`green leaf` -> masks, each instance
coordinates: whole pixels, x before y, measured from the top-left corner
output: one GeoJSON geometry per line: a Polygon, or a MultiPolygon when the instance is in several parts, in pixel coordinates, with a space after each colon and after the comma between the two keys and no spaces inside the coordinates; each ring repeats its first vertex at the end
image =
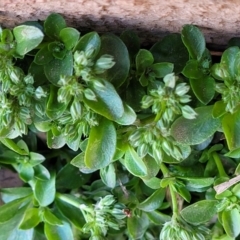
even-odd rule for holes
{"type": "Polygon", "coordinates": [[[168,74],[172,73],[174,68],[174,64],[166,62],[162,62],[160,63],[156,63],[150,66],[150,68],[157,78],[162,78],[168,74]]]}
{"type": "Polygon", "coordinates": [[[198,61],[194,59],[192,59],[188,61],[182,72],[183,75],[188,78],[195,79],[203,78],[204,77],[204,73],[202,69],[201,70],[200,65],[198,61]]]}
{"type": "Polygon", "coordinates": [[[43,180],[37,179],[35,183],[34,195],[38,202],[41,207],[44,207],[49,205],[54,201],[56,189],[55,188],[55,175],[53,174],[49,180],[43,180]]]}
{"type": "Polygon", "coordinates": [[[151,66],[153,64],[154,60],[152,53],[149,51],[144,49],[140,49],[136,57],[136,67],[138,74],[142,74],[146,69],[147,68],[151,66]]]}
{"type": "Polygon", "coordinates": [[[202,200],[184,208],[180,213],[184,220],[192,224],[201,224],[206,222],[210,220],[217,212],[217,207],[218,201],[216,200],[202,200]]]}
{"type": "Polygon", "coordinates": [[[156,211],[151,211],[153,212],[148,212],[146,213],[150,221],[151,221],[155,224],[157,225],[166,223],[167,222],[171,221],[171,217],[169,215],[156,211]]]}
{"type": "Polygon", "coordinates": [[[38,153],[32,152],[30,152],[29,155],[30,159],[29,162],[32,167],[33,167],[43,162],[44,160],[45,162],[45,157],[42,155],[38,153]]]}
{"type": "Polygon", "coordinates": [[[19,176],[23,181],[27,182],[31,180],[33,180],[34,176],[34,170],[32,166],[27,162],[28,163],[24,163],[20,164],[19,169],[18,167],[19,176]]]}
{"type": "Polygon", "coordinates": [[[189,59],[189,55],[188,52],[181,39],[181,35],[176,33],[174,33],[164,37],[162,40],[153,45],[153,46],[150,50],[153,55],[155,62],[155,63],[164,62],[169,62],[173,64],[174,64],[174,72],[177,73],[181,72],[184,67],[185,67],[186,63],[189,59]]]}
{"type": "Polygon", "coordinates": [[[116,91],[112,84],[105,80],[101,80],[101,82],[104,86],[105,87],[100,89],[95,86],[90,86],[91,90],[95,93],[97,100],[98,101],[93,101],[88,99],[84,97],[84,101],[92,110],[101,115],[111,120],[118,120],[122,118],[124,113],[124,108],[123,103],[120,97],[116,91]]]}
{"type": "Polygon", "coordinates": [[[235,80],[236,75],[237,71],[236,67],[238,67],[235,63],[236,61],[239,57],[239,47],[231,47],[229,48],[223,52],[223,54],[221,58],[220,66],[224,74],[221,77],[225,80],[235,80]]]}
{"type": "Polygon", "coordinates": [[[221,123],[220,119],[214,119],[212,116],[212,112],[213,106],[208,106],[204,107],[200,107],[196,109],[195,110],[198,115],[195,119],[186,119],[182,117],[178,118],[172,125],[171,130],[171,134],[177,142],[181,144],[192,145],[198,144],[204,141],[214,134],[218,129],[221,125],[221,123]]]}
{"type": "Polygon", "coordinates": [[[218,118],[222,116],[226,113],[226,105],[222,100],[220,101],[216,101],[214,104],[213,110],[212,114],[214,118],[218,118]]]}
{"type": "Polygon", "coordinates": [[[200,60],[202,57],[204,53],[206,46],[204,37],[201,31],[196,26],[192,25],[185,25],[182,30],[181,34],[182,40],[187,49],[192,59],[200,60]]]}
{"type": "Polygon", "coordinates": [[[228,236],[233,237],[231,238],[236,238],[240,233],[239,223],[240,221],[240,214],[238,209],[236,208],[234,208],[230,210],[223,211],[222,216],[222,224],[228,236]]]}
{"type": "Polygon", "coordinates": [[[107,70],[102,74],[100,76],[112,83],[116,88],[120,87],[125,81],[128,76],[130,67],[130,63],[128,51],[125,45],[120,38],[116,36],[113,34],[105,34],[101,36],[101,46],[100,51],[98,55],[99,57],[104,54],[108,54],[112,56],[113,56],[115,64],[113,67],[107,70]]]}
{"type": "Polygon", "coordinates": [[[33,228],[38,225],[41,221],[41,218],[39,212],[39,208],[28,208],[25,212],[23,217],[20,223],[19,228],[25,230],[33,228]]]}
{"type": "Polygon", "coordinates": [[[66,194],[57,194],[57,196],[55,202],[58,209],[68,220],[74,224],[74,226],[80,229],[82,229],[83,225],[85,224],[85,220],[81,211],[76,205],[81,206],[79,205],[83,203],[80,200],[72,195],[66,194]],[[77,204],[73,205],[71,204],[71,202],[75,202],[77,204]]]}
{"type": "Polygon", "coordinates": [[[101,168],[100,171],[100,175],[101,179],[106,186],[110,188],[114,188],[116,184],[116,175],[115,168],[113,164],[110,164],[104,168],[101,168]]]}
{"type": "Polygon", "coordinates": [[[58,99],[58,88],[53,85],[51,85],[50,88],[50,93],[48,99],[46,108],[46,112],[47,116],[51,119],[56,119],[60,117],[66,109],[68,105],[67,103],[63,102],[59,102],[58,99]]]}
{"type": "Polygon", "coordinates": [[[220,63],[217,63],[213,64],[213,65],[210,70],[211,74],[215,79],[223,81],[221,80],[224,80],[227,74],[227,71],[224,69],[222,67],[220,63]]]}
{"type": "Polygon", "coordinates": [[[32,62],[29,67],[28,72],[28,73],[32,75],[34,79],[34,82],[38,84],[38,86],[40,86],[47,82],[48,80],[45,75],[44,71],[44,67],[42,64],[41,66],[36,64],[35,62],[32,62]]]}
{"type": "Polygon", "coordinates": [[[40,164],[34,167],[34,177],[41,180],[49,180],[50,178],[50,174],[46,167],[44,167],[44,166],[40,164]]]}
{"type": "Polygon", "coordinates": [[[50,63],[44,65],[44,72],[47,78],[53,85],[58,86],[58,81],[59,81],[61,76],[71,76],[73,72],[73,59],[72,52],[70,51],[68,51],[63,59],[55,59],[55,58],[49,62],[50,63]]]}
{"type": "Polygon", "coordinates": [[[211,177],[206,178],[190,177],[176,177],[179,179],[183,180],[185,182],[186,186],[187,187],[196,189],[197,188],[201,188],[210,187],[214,182],[214,178],[209,178],[211,177]]]}
{"type": "Polygon", "coordinates": [[[70,163],[74,166],[78,168],[79,168],[79,170],[83,173],[88,174],[96,171],[97,169],[90,168],[86,166],[85,161],[85,154],[86,153],[82,152],[81,153],[77,155],[77,156],[72,159],[70,163]]]}
{"type": "Polygon", "coordinates": [[[133,216],[128,218],[127,221],[127,228],[128,232],[132,238],[133,239],[142,239],[142,238],[146,231],[149,226],[149,221],[147,215],[143,213],[141,217],[133,216]]]}
{"type": "Polygon", "coordinates": [[[159,208],[162,204],[165,197],[165,189],[161,188],[157,190],[153,193],[153,194],[146,199],[137,206],[140,209],[146,212],[151,212],[159,208]]]}
{"type": "Polygon", "coordinates": [[[17,44],[16,48],[16,52],[21,55],[24,55],[38,46],[42,41],[44,36],[42,32],[39,28],[32,26],[25,25],[21,25],[14,28],[13,31],[17,44]]]}
{"type": "MultiPolygon", "coordinates": [[[[78,188],[84,184],[89,180],[90,175],[86,175],[81,173],[78,168],[69,163],[68,163],[62,167],[58,173],[56,179],[56,184],[57,188],[72,189],[76,189],[78,188]]],[[[83,162],[84,160],[84,154],[83,156],[83,162]]]]}
{"type": "Polygon", "coordinates": [[[131,147],[129,147],[128,151],[125,153],[124,164],[128,171],[135,176],[142,177],[146,176],[147,174],[147,168],[143,161],[138,155],[135,150],[131,147]]]}
{"type": "Polygon", "coordinates": [[[133,31],[129,30],[126,30],[122,32],[120,36],[121,40],[123,41],[127,48],[130,56],[131,60],[134,60],[136,55],[138,52],[140,48],[140,40],[137,34],[133,31]]]}
{"type": "Polygon", "coordinates": [[[62,221],[54,214],[51,212],[49,208],[45,208],[44,210],[43,217],[43,221],[46,223],[53,225],[63,225],[62,221]]]}
{"type": "Polygon", "coordinates": [[[240,158],[240,148],[235,148],[237,149],[234,149],[230,151],[225,154],[224,155],[224,156],[232,158],[236,158],[236,159],[240,158]]]}
{"type": "Polygon", "coordinates": [[[7,203],[17,199],[26,197],[32,194],[32,191],[30,187],[16,187],[14,188],[3,188],[0,190],[1,198],[4,203],[7,203]]]}
{"type": "Polygon", "coordinates": [[[57,39],[59,38],[59,35],[62,29],[66,27],[66,23],[64,19],[61,15],[56,13],[51,13],[47,18],[44,23],[44,30],[47,36],[48,35],[50,38],[57,39]]]}
{"type": "Polygon", "coordinates": [[[143,181],[145,184],[147,186],[152,189],[159,189],[161,181],[162,180],[156,177],[153,177],[149,179],[143,179],[143,181]]]}
{"type": "Polygon", "coordinates": [[[176,182],[173,186],[175,191],[186,201],[189,202],[191,201],[191,195],[187,188],[181,183],[176,182]]]}
{"type": "Polygon", "coordinates": [[[1,206],[0,207],[0,223],[3,223],[8,221],[15,216],[20,209],[24,207],[29,203],[31,199],[29,197],[26,197],[22,198],[16,199],[12,201],[1,206]]]}
{"type": "Polygon", "coordinates": [[[136,120],[137,116],[135,112],[130,106],[125,103],[123,103],[124,111],[123,115],[118,119],[117,119],[114,121],[121,125],[129,125],[133,124],[136,120]]]}
{"type": "Polygon", "coordinates": [[[15,216],[14,216],[8,221],[2,224],[0,224],[0,239],[15,240],[32,240],[34,237],[34,233],[33,229],[27,230],[22,230],[18,228],[18,226],[25,212],[28,205],[25,205],[25,206],[18,210],[15,216]]]}
{"type": "Polygon", "coordinates": [[[74,48],[77,43],[79,39],[80,35],[79,31],[78,31],[74,28],[68,27],[66,28],[65,28],[60,31],[60,36],[59,34],[60,39],[64,44],[67,50],[72,50],[70,49],[74,48]]]}
{"type": "Polygon", "coordinates": [[[47,137],[47,144],[48,148],[58,149],[63,147],[66,143],[66,136],[65,136],[62,134],[58,136],[54,136],[52,132],[52,130],[50,130],[49,132],[48,130],[47,137]]]}
{"type": "Polygon", "coordinates": [[[47,64],[52,60],[54,59],[52,54],[53,53],[49,51],[48,46],[47,44],[46,46],[42,47],[37,53],[35,56],[34,61],[37,65],[43,65],[47,64]]]}
{"type": "Polygon", "coordinates": [[[205,105],[207,105],[213,98],[215,94],[215,81],[212,77],[208,76],[203,76],[202,78],[196,79],[190,79],[190,84],[193,91],[198,100],[205,105]]]}
{"type": "Polygon", "coordinates": [[[93,59],[98,55],[101,45],[101,40],[97,32],[90,32],[81,37],[79,41],[74,49],[74,52],[78,50],[79,51],[83,51],[86,53],[93,51],[91,55],[90,54],[90,58],[94,58],[93,59]]]}
{"type": "Polygon", "coordinates": [[[46,223],[44,225],[44,232],[48,240],[74,240],[73,233],[70,224],[66,222],[63,222],[63,226],[53,225],[46,223]]]}
{"type": "Polygon", "coordinates": [[[227,143],[229,150],[233,150],[239,148],[240,146],[240,112],[238,109],[238,111],[232,114],[229,113],[224,116],[222,120],[222,125],[223,131],[225,135],[227,142],[227,143]]]}
{"type": "Polygon", "coordinates": [[[91,128],[87,147],[85,155],[85,162],[87,167],[94,169],[99,169],[105,167],[110,164],[113,158],[116,148],[116,130],[114,124],[110,121],[104,118],[103,118],[99,121],[99,125],[91,128]]]}
{"type": "Polygon", "coordinates": [[[17,153],[21,155],[28,155],[28,152],[24,149],[23,149],[14,142],[13,140],[5,138],[1,138],[3,139],[0,139],[1,143],[7,147],[8,148],[17,153]]]}

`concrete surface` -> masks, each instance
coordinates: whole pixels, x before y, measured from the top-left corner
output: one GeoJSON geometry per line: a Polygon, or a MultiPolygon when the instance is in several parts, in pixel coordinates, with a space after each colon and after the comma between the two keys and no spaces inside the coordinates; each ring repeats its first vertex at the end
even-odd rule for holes
{"type": "Polygon", "coordinates": [[[50,12],[57,12],[63,14],[70,26],[78,27],[81,30],[91,29],[101,32],[112,32],[119,33],[126,29],[133,29],[138,32],[143,42],[149,43],[154,42],[163,36],[170,32],[179,32],[184,24],[194,24],[199,26],[203,31],[209,44],[225,45],[230,38],[234,36],[240,36],[240,0],[203,0],[199,1],[195,0],[109,0],[0,0],[0,23],[2,26],[11,27],[26,20],[43,20],[50,12]]]}

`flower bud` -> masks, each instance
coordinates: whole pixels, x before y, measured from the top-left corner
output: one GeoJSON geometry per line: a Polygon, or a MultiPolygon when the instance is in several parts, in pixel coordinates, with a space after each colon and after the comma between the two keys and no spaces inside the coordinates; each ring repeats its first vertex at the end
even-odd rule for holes
{"type": "Polygon", "coordinates": [[[38,89],[35,90],[35,96],[38,100],[39,99],[43,97],[46,97],[47,95],[46,91],[45,93],[42,87],[40,86],[36,88],[38,89]]]}
{"type": "Polygon", "coordinates": [[[150,96],[146,95],[144,96],[143,97],[141,102],[142,104],[142,108],[146,109],[150,107],[152,104],[153,106],[153,98],[150,96]]]}
{"type": "Polygon", "coordinates": [[[112,68],[115,64],[113,56],[106,54],[105,54],[101,56],[96,62],[94,66],[94,71],[98,74],[102,73],[106,70],[112,68]]]}
{"type": "Polygon", "coordinates": [[[179,96],[182,96],[186,94],[189,90],[190,87],[185,84],[187,83],[180,83],[179,85],[178,83],[175,89],[175,93],[179,96]]]}
{"type": "Polygon", "coordinates": [[[75,99],[74,100],[71,105],[70,110],[71,115],[74,121],[81,118],[82,116],[82,110],[81,103],[75,99]]]}
{"type": "Polygon", "coordinates": [[[186,106],[181,107],[183,117],[187,118],[188,119],[195,119],[197,115],[197,114],[190,106],[186,105],[186,106]]]}
{"type": "Polygon", "coordinates": [[[96,94],[90,89],[88,88],[84,90],[84,95],[88,100],[97,101],[97,99],[96,94]]]}
{"type": "Polygon", "coordinates": [[[176,80],[177,82],[178,77],[173,74],[175,73],[169,73],[171,74],[167,74],[163,79],[164,82],[166,87],[173,88],[171,89],[175,88],[176,80]]]}

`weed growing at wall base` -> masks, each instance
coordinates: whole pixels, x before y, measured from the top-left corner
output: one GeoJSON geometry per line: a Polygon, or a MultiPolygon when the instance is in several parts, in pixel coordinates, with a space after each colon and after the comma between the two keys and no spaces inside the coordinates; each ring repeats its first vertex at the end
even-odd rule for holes
{"type": "Polygon", "coordinates": [[[100,35],[96,32],[80,33],[76,28],[68,27],[62,15],[53,13],[43,22],[26,22],[12,29],[0,29],[0,167],[10,169],[18,173],[23,182],[23,186],[18,188],[2,188],[0,193],[4,203],[0,208],[0,239],[49,240],[73,240],[84,239],[99,240],[104,239],[129,240],[202,240],[206,239],[227,240],[238,239],[240,234],[240,50],[240,39],[236,38],[230,41],[219,62],[213,62],[202,32],[194,25],[184,25],[180,34],[171,34],[165,37],[148,49],[142,49],[137,34],[127,30],[119,36],[108,33],[100,35]]]}

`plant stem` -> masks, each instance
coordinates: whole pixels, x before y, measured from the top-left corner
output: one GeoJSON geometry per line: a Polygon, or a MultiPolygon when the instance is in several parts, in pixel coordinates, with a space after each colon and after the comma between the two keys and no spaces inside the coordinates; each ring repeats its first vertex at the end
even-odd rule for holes
{"type": "Polygon", "coordinates": [[[160,168],[162,172],[164,177],[168,177],[169,173],[169,171],[165,164],[163,163],[161,163],[160,166],[160,168]]]}
{"type": "Polygon", "coordinates": [[[222,163],[217,153],[215,152],[213,152],[212,155],[213,158],[217,166],[217,167],[220,177],[228,177],[228,176],[225,171],[223,167],[222,163]]]}
{"type": "Polygon", "coordinates": [[[171,196],[172,204],[173,218],[174,218],[178,216],[178,206],[177,197],[172,184],[169,184],[169,188],[171,196]]]}

